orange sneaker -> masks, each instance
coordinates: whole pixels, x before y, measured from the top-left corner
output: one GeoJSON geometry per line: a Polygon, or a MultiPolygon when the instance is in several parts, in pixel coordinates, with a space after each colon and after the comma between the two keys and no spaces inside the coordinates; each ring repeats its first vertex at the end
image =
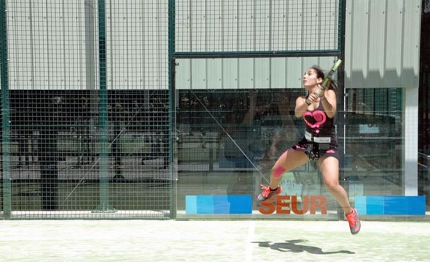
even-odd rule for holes
{"type": "Polygon", "coordinates": [[[358,214],[355,208],[354,208],[351,213],[347,214],[346,215],[346,219],[347,219],[349,223],[350,229],[351,234],[355,234],[359,233],[359,232],[361,228],[361,224],[359,219],[358,214]]]}
{"type": "Polygon", "coordinates": [[[264,191],[258,195],[257,199],[259,200],[257,201],[265,201],[274,195],[277,195],[281,193],[282,192],[282,188],[283,187],[279,186],[274,190],[271,189],[270,186],[261,185],[261,187],[264,191]]]}

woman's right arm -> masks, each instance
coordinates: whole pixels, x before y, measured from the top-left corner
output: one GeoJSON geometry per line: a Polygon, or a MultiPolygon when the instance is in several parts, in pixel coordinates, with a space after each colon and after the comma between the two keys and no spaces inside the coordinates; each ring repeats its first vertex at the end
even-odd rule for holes
{"type": "Polygon", "coordinates": [[[296,100],[295,115],[297,118],[301,118],[306,111],[308,107],[308,104],[306,102],[306,98],[301,96],[299,96],[296,100]]]}

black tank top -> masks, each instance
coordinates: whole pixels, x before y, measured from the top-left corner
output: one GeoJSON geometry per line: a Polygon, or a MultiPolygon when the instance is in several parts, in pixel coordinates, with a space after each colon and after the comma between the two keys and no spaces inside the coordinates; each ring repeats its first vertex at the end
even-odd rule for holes
{"type": "Polygon", "coordinates": [[[337,139],[335,125],[335,117],[329,118],[324,110],[322,103],[320,102],[318,107],[312,111],[308,110],[303,114],[303,119],[306,125],[306,132],[314,137],[331,137],[330,144],[337,147],[337,139]]]}

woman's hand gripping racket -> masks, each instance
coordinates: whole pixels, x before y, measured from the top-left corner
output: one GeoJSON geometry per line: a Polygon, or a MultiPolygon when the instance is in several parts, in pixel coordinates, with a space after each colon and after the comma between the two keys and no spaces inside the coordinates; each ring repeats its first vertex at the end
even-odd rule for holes
{"type": "Polygon", "coordinates": [[[322,97],[326,88],[327,88],[327,85],[331,79],[334,74],[335,73],[342,62],[342,60],[340,59],[338,59],[331,69],[329,73],[328,73],[319,87],[319,89],[314,93],[319,96],[317,97],[322,97]]]}

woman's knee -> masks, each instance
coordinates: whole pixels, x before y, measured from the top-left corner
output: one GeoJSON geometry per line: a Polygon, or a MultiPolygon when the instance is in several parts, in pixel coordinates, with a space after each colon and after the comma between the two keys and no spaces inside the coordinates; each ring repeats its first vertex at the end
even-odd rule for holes
{"type": "Polygon", "coordinates": [[[324,180],[324,183],[327,189],[332,190],[336,190],[340,185],[338,181],[338,180],[331,179],[329,180],[324,180]]]}

